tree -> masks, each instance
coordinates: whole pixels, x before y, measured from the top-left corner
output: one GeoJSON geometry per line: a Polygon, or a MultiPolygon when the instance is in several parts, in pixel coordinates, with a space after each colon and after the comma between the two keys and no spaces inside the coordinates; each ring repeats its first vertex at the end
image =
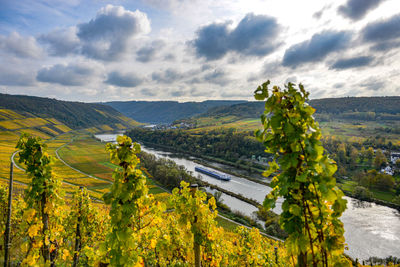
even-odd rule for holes
{"type": "Polygon", "coordinates": [[[364,146],[362,146],[360,152],[360,161],[363,162],[366,157],[366,150],[364,146]]]}
{"type": "Polygon", "coordinates": [[[390,175],[389,175],[381,173],[377,175],[374,182],[375,187],[384,191],[389,191],[394,188],[395,182],[394,178],[390,175]]]}
{"type": "Polygon", "coordinates": [[[265,177],[281,169],[281,173],[275,176],[271,183],[273,190],[267,195],[263,204],[268,209],[273,208],[279,196],[284,197],[280,222],[281,226],[288,234],[286,241],[286,246],[290,254],[297,256],[299,266],[331,266],[335,265],[346,266],[350,265],[343,255],[344,243],[344,234],[343,224],[339,219],[346,207],[346,200],[342,199],[343,193],[336,185],[333,175],[337,168],[334,162],[326,155],[320,141],[321,133],[318,124],[311,115],[316,111],[306,103],[309,93],[305,91],[303,85],[299,84],[299,90],[290,82],[284,89],[274,86],[270,94],[268,87],[271,82],[267,81],[256,89],[254,97],[258,100],[266,100],[264,113],[261,117],[261,121],[265,129],[256,131],[256,138],[263,143],[267,152],[273,155],[274,159],[270,164],[269,169],[264,172],[265,177]]]}
{"type": "Polygon", "coordinates": [[[398,168],[400,168],[400,159],[397,159],[395,163],[395,166],[398,168]]]}
{"type": "Polygon", "coordinates": [[[373,194],[366,188],[362,186],[356,186],[354,190],[354,196],[361,200],[371,200],[369,199],[373,198],[373,194]]]}
{"type": "Polygon", "coordinates": [[[345,144],[341,143],[343,144],[340,144],[338,148],[338,152],[337,154],[339,162],[344,163],[342,164],[346,164],[347,160],[347,156],[346,155],[347,153],[345,144]]]}
{"type": "Polygon", "coordinates": [[[376,169],[380,169],[382,166],[386,165],[387,161],[386,157],[383,153],[382,150],[378,149],[376,152],[375,158],[374,161],[374,166],[376,169]]]}
{"type": "Polygon", "coordinates": [[[371,162],[373,158],[374,155],[374,151],[372,147],[368,147],[368,148],[366,152],[366,158],[371,162]]]}
{"type": "Polygon", "coordinates": [[[353,170],[355,168],[357,163],[357,159],[359,155],[359,154],[358,150],[354,147],[352,146],[350,150],[349,160],[350,166],[353,170]]]}
{"type": "Polygon", "coordinates": [[[394,203],[398,205],[400,205],[400,195],[399,195],[395,197],[394,197],[392,201],[394,203]]]}

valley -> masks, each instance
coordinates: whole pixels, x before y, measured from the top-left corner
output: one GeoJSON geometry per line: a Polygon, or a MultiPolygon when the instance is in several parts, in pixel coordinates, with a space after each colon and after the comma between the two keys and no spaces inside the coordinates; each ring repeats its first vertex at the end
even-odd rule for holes
{"type": "MultiPolygon", "coordinates": [[[[265,178],[260,180],[263,184],[256,183],[267,161],[262,162],[261,158],[269,158],[251,133],[260,126],[257,118],[242,119],[230,114],[225,117],[196,117],[175,122],[176,128],[168,130],[153,130],[149,128],[129,128],[141,125],[119,114],[116,124],[94,124],[84,129],[72,129],[55,118],[48,117],[40,118],[26,111],[19,113],[9,109],[0,109],[0,139],[1,153],[0,163],[1,185],[7,185],[10,161],[14,160],[17,165],[14,169],[14,185],[16,194],[22,193],[30,182],[23,170],[25,166],[18,163],[15,146],[20,134],[24,132],[43,138],[47,146],[49,155],[54,156],[53,173],[62,180],[62,188],[69,199],[80,185],[85,188],[93,201],[103,204],[103,195],[110,190],[113,182],[112,173],[118,166],[110,162],[109,156],[105,149],[105,141],[115,141],[116,134],[110,134],[117,128],[122,134],[124,130],[130,130],[126,133],[136,141],[157,145],[180,152],[190,151],[190,155],[182,156],[142,144],[142,150],[161,159],[171,160],[202,180],[236,194],[253,199],[259,203],[263,202],[266,193],[272,191],[267,185],[271,180],[265,178]],[[194,167],[202,161],[209,167],[216,166],[219,171],[227,169],[232,178],[231,182],[225,182],[194,172],[194,167]],[[245,176],[258,177],[250,181],[234,173],[241,173],[245,176]],[[178,127],[183,123],[196,126],[187,128],[178,127]]],[[[366,260],[372,256],[383,258],[390,256],[396,256],[400,232],[397,211],[375,204],[348,198],[348,209],[342,217],[346,230],[345,235],[349,248],[347,254],[354,259],[366,260]]],[[[395,151],[399,145],[398,122],[338,119],[320,122],[324,137],[323,141],[328,151],[334,155],[340,166],[348,166],[341,171],[341,175],[356,175],[357,171],[365,167],[372,169],[373,162],[359,157],[353,164],[346,154],[339,154],[339,143],[349,144],[360,152],[364,144],[380,149],[390,148],[395,151]]],[[[259,208],[223,192],[218,200],[229,208],[229,212],[219,211],[228,218],[217,217],[218,224],[228,231],[236,231],[237,225],[230,218],[249,226],[264,223],[253,215],[259,208]]],[[[170,191],[148,174],[147,181],[150,193],[155,195],[155,199],[168,204],[170,191]]],[[[396,189],[392,187],[390,191],[383,191],[370,186],[373,197],[391,203],[396,196],[396,189]]],[[[360,182],[338,179],[339,185],[351,195],[360,182]]],[[[281,206],[282,200],[278,200],[278,204],[274,211],[278,214],[282,212],[281,206]]],[[[207,191],[215,195],[218,190],[208,188],[207,191]]],[[[398,177],[395,173],[395,183],[398,184],[398,177]]]]}

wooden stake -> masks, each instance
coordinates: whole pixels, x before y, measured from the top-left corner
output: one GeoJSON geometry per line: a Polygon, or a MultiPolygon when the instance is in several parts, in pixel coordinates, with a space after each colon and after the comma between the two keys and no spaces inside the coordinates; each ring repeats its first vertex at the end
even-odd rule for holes
{"type": "MultiPolygon", "coordinates": [[[[83,194],[79,201],[79,212],[77,225],[76,230],[76,238],[74,254],[73,267],[76,267],[78,263],[80,248],[81,250],[81,233],[80,226],[82,218],[81,214],[82,204],[82,200],[83,194]]],[[[81,185],[80,187],[81,195],[83,191],[83,187],[81,185]]]]}
{"type": "MultiPolygon", "coordinates": [[[[194,236],[194,247],[195,263],[195,267],[201,267],[201,250],[200,243],[199,245],[196,241],[196,239],[194,236]]],[[[195,194],[197,190],[198,186],[197,184],[192,184],[190,185],[191,189],[191,192],[193,197],[195,197],[195,194]]],[[[197,217],[195,217],[194,220],[194,222],[197,222],[197,217]]]]}
{"type": "Polygon", "coordinates": [[[8,267],[9,265],[9,251],[11,246],[10,239],[11,223],[12,203],[13,183],[13,163],[11,160],[10,169],[10,175],[9,188],[8,205],[8,209],[7,220],[6,225],[4,247],[5,245],[4,263],[4,267],[8,267]]]}

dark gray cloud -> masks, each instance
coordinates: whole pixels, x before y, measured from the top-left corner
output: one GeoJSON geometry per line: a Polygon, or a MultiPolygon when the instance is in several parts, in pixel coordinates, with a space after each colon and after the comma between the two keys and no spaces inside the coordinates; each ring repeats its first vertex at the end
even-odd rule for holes
{"type": "Polygon", "coordinates": [[[191,43],[195,48],[197,56],[201,57],[203,56],[210,60],[213,60],[221,58],[229,51],[229,34],[228,25],[231,23],[215,23],[210,25],[209,25],[202,28],[197,31],[197,38],[191,43]]]}
{"type": "Polygon", "coordinates": [[[172,90],[171,92],[170,90],[170,95],[173,97],[179,97],[187,95],[187,92],[183,90],[172,90]]]}
{"type": "Polygon", "coordinates": [[[78,37],[76,36],[76,32],[74,28],[67,29],[63,29],[55,30],[49,33],[41,35],[38,40],[48,45],[48,51],[50,55],[55,56],[65,56],[69,54],[78,53],[79,51],[79,47],[80,43],[78,37]]]}
{"type": "Polygon", "coordinates": [[[318,11],[313,14],[313,18],[317,19],[318,20],[320,19],[325,11],[331,8],[331,5],[327,5],[322,8],[322,9],[318,11]]]}
{"type": "Polygon", "coordinates": [[[385,20],[377,21],[367,24],[361,32],[363,39],[368,42],[383,42],[400,38],[400,14],[398,14],[389,18],[385,20]]]}
{"type": "Polygon", "coordinates": [[[171,68],[169,68],[164,71],[154,72],[153,72],[151,76],[153,80],[159,83],[163,83],[170,84],[174,82],[183,78],[184,76],[183,74],[171,68]]]}
{"type": "Polygon", "coordinates": [[[282,66],[281,62],[277,61],[274,61],[270,62],[265,62],[262,68],[261,73],[261,78],[271,79],[271,77],[279,75],[283,73],[284,72],[284,68],[282,66]]]}
{"type": "Polygon", "coordinates": [[[263,15],[255,15],[251,13],[245,16],[240,22],[234,30],[230,33],[230,37],[231,49],[245,55],[263,56],[272,52],[276,49],[277,45],[276,38],[279,33],[279,26],[275,18],[270,17],[263,15]]]}
{"type": "Polygon", "coordinates": [[[37,43],[35,38],[28,36],[22,36],[16,32],[12,32],[9,36],[4,36],[0,35],[0,50],[3,50],[5,53],[14,55],[21,58],[39,58],[42,54],[42,50],[37,43]]]}
{"type": "Polygon", "coordinates": [[[211,69],[212,69],[212,65],[208,64],[203,64],[201,67],[201,71],[205,71],[211,69]]]}
{"type": "Polygon", "coordinates": [[[186,84],[196,84],[203,83],[204,81],[198,77],[195,77],[189,80],[185,81],[186,84]]]}
{"type": "Polygon", "coordinates": [[[255,15],[251,13],[245,16],[233,30],[229,28],[231,22],[219,23],[214,23],[203,27],[198,30],[196,38],[191,43],[195,50],[198,57],[204,57],[209,60],[214,60],[219,59],[226,55],[228,52],[233,51],[246,56],[263,56],[272,52],[277,48],[278,42],[276,42],[280,27],[275,18],[263,15],[255,15]]]}
{"type": "Polygon", "coordinates": [[[345,17],[355,21],[355,20],[359,20],[363,18],[369,11],[375,8],[385,0],[348,0],[345,5],[341,5],[338,9],[338,13],[345,17]]]}
{"type": "Polygon", "coordinates": [[[148,88],[142,88],[144,89],[140,89],[142,90],[140,91],[142,95],[147,96],[156,96],[157,94],[156,90],[148,88]]]}
{"type": "Polygon", "coordinates": [[[35,81],[35,78],[31,71],[26,72],[21,70],[20,68],[11,68],[8,66],[1,66],[0,64],[0,85],[15,86],[30,86],[34,85],[35,81]]]}
{"type": "Polygon", "coordinates": [[[335,88],[339,89],[344,87],[345,85],[345,83],[336,83],[332,86],[335,88]]]}
{"type": "Polygon", "coordinates": [[[362,82],[361,82],[359,86],[368,90],[377,91],[384,88],[385,86],[385,81],[379,79],[375,77],[370,77],[372,78],[367,79],[362,82]]]}
{"type": "Polygon", "coordinates": [[[297,76],[290,76],[292,77],[288,77],[285,81],[285,84],[290,83],[288,82],[295,83],[297,82],[297,76]]]}
{"type": "Polygon", "coordinates": [[[172,53],[169,53],[165,55],[164,58],[165,61],[174,61],[176,60],[176,56],[172,53]]]}
{"type": "Polygon", "coordinates": [[[400,41],[390,41],[388,42],[381,42],[376,44],[371,47],[371,50],[376,51],[384,51],[382,52],[388,51],[393,49],[398,48],[400,47],[400,41]]]}
{"type": "Polygon", "coordinates": [[[324,10],[323,9],[319,11],[314,13],[313,16],[313,18],[318,19],[320,19],[322,15],[324,10]]]}
{"type": "Polygon", "coordinates": [[[253,73],[248,76],[247,79],[248,82],[252,82],[257,81],[257,83],[261,83],[269,79],[271,79],[281,74],[286,71],[282,65],[281,61],[274,61],[268,62],[266,61],[259,72],[257,73],[253,73]]]}
{"type": "Polygon", "coordinates": [[[86,84],[90,80],[92,75],[96,72],[94,69],[88,66],[75,64],[67,65],[58,64],[47,68],[43,68],[38,71],[37,77],[36,77],[38,81],[50,83],[56,83],[61,85],[72,86],[81,86],[86,84]]]}
{"type": "Polygon", "coordinates": [[[204,90],[197,88],[192,88],[189,93],[191,95],[189,96],[198,97],[210,97],[214,92],[214,91],[209,89],[205,90],[204,90]]]}
{"type": "Polygon", "coordinates": [[[214,71],[204,75],[204,76],[203,80],[206,82],[221,85],[219,86],[224,86],[230,83],[230,80],[226,72],[220,69],[219,69],[214,70],[214,71]]]}
{"type": "Polygon", "coordinates": [[[288,48],[285,52],[283,59],[283,66],[295,68],[298,65],[305,63],[313,62],[317,62],[322,60],[326,58],[330,53],[342,50],[347,46],[351,37],[350,33],[346,31],[325,31],[313,35],[311,39],[294,45],[288,48]]]}
{"type": "Polygon", "coordinates": [[[154,60],[157,53],[158,52],[160,51],[165,44],[165,42],[161,40],[156,40],[147,46],[143,47],[136,52],[136,60],[140,61],[141,62],[148,62],[154,60]]]}
{"type": "Polygon", "coordinates": [[[357,57],[353,57],[351,58],[341,59],[337,60],[335,63],[330,66],[330,69],[342,69],[357,68],[369,65],[374,59],[374,57],[370,56],[361,56],[357,57]]]}
{"type": "Polygon", "coordinates": [[[145,13],[143,13],[137,10],[134,12],[129,11],[120,6],[107,5],[98,12],[96,18],[86,23],[79,24],[77,35],[82,43],[82,53],[92,58],[110,61],[119,59],[127,50],[129,46],[129,40],[133,37],[146,33],[150,31],[150,23],[145,13]]]}
{"type": "Polygon", "coordinates": [[[247,78],[247,82],[253,82],[259,79],[260,78],[259,75],[255,74],[250,74],[247,78]]]}
{"type": "Polygon", "coordinates": [[[105,83],[122,87],[135,87],[139,85],[143,82],[143,78],[140,78],[137,74],[133,73],[121,73],[117,71],[112,71],[114,72],[109,73],[105,82],[105,83]]]}

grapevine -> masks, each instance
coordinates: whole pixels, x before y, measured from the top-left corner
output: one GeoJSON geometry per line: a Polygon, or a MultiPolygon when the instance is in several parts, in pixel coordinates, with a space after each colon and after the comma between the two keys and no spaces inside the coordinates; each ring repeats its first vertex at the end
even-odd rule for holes
{"type": "Polygon", "coordinates": [[[29,265],[54,263],[58,255],[58,250],[64,241],[61,237],[63,231],[62,220],[63,219],[61,206],[63,203],[63,193],[60,187],[60,182],[54,175],[50,166],[54,159],[46,153],[46,145],[38,138],[23,134],[20,138],[16,147],[20,149],[19,156],[19,162],[26,166],[26,172],[32,180],[25,194],[25,199],[27,206],[23,216],[23,222],[20,227],[27,229],[28,237],[28,241],[24,247],[26,254],[24,262],[29,265]]]}
{"type": "Polygon", "coordinates": [[[116,145],[109,143],[106,148],[110,153],[111,162],[123,168],[116,168],[113,174],[114,182],[110,192],[104,195],[105,204],[111,204],[110,214],[111,220],[111,231],[107,236],[106,244],[107,250],[106,250],[109,261],[112,266],[133,266],[137,264],[152,264],[155,260],[154,249],[156,245],[159,232],[157,226],[161,221],[160,214],[163,208],[158,202],[155,202],[153,196],[148,194],[148,188],[146,185],[146,177],[140,169],[138,165],[140,161],[136,154],[140,152],[140,145],[132,142],[130,138],[126,136],[118,136],[116,145]]]}
{"type": "Polygon", "coordinates": [[[271,185],[273,189],[265,198],[264,204],[265,208],[273,208],[279,196],[284,198],[280,223],[283,228],[289,235],[286,241],[286,246],[290,253],[297,256],[298,266],[332,266],[336,264],[342,266],[348,265],[348,261],[343,257],[344,241],[343,232],[344,234],[343,224],[339,219],[346,207],[346,200],[344,200],[342,191],[336,186],[336,182],[333,176],[337,168],[335,162],[326,155],[320,141],[321,133],[318,124],[311,115],[316,111],[306,103],[309,93],[305,91],[303,85],[299,84],[299,89],[295,88],[294,84],[290,83],[283,90],[275,85],[270,93],[268,86],[271,82],[267,81],[256,89],[254,97],[258,100],[265,100],[265,113],[260,117],[264,129],[256,131],[256,136],[264,145],[267,153],[271,153],[274,158],[264,175],[268,176],[281,169],[280,173],[273,177],[271,185]]]}

